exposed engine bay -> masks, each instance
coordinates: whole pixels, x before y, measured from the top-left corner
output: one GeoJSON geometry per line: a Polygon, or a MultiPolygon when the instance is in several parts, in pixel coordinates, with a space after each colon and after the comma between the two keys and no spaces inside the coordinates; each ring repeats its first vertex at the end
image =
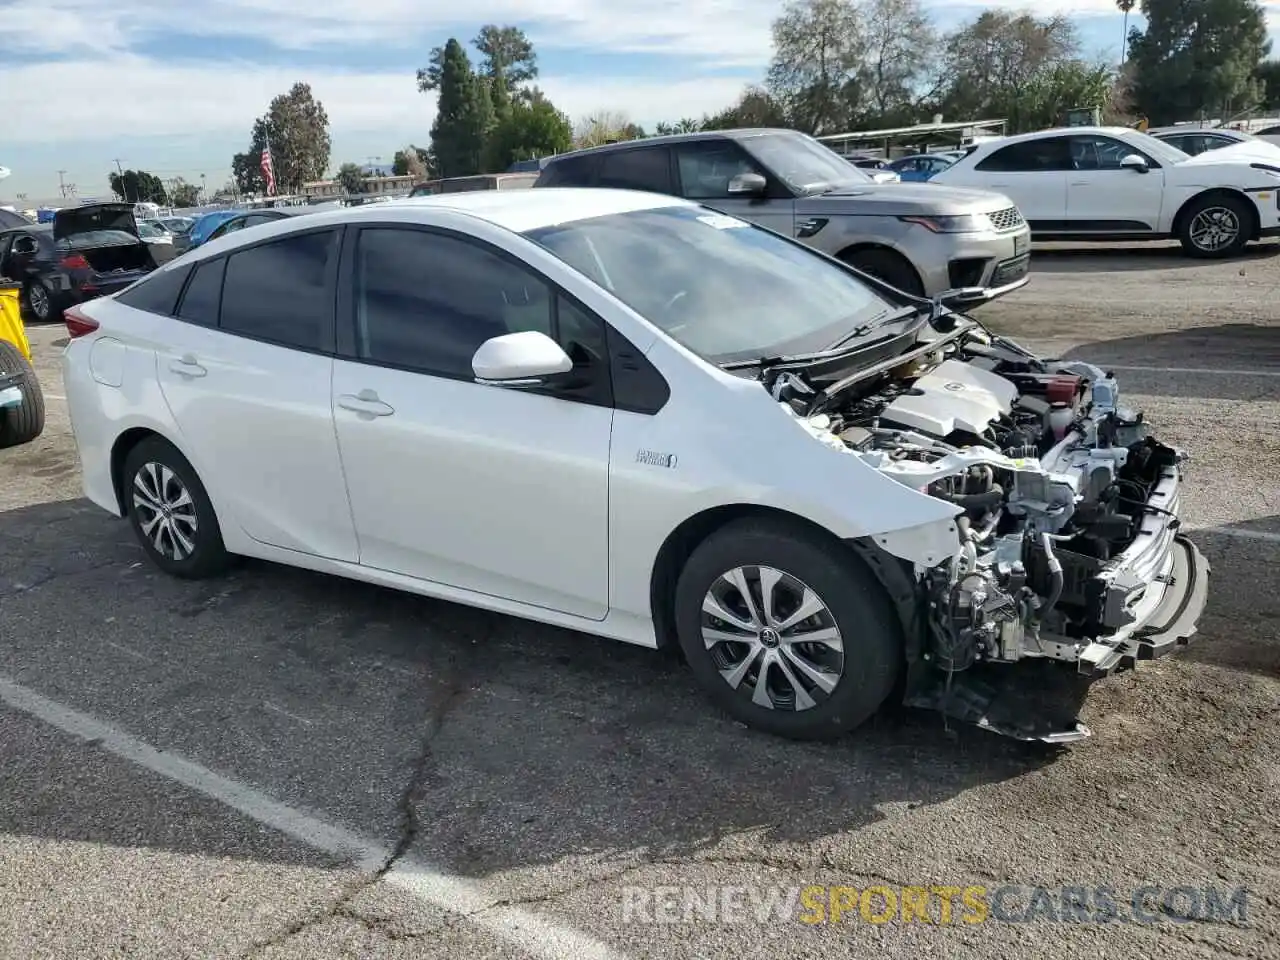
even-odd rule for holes
{"type": "MultiPolygon", "coordinates": [[[[1181,453],[1151,437],[1142,413],[1122,407],[1115,378],[1097,367],[1078,362],[1043,360],[975,325],[826,385],[807,379],[802,369],[775,371],[764,380],[774,397],[818,439],[852,453],[894,480],[955,506],[959,543],[949,562],[915,571],[923,607],[923,657],[944,680],[940,697],[948,698],[954,677],[980,664],[1008,664],[1031,658],[1073,662],[1085,677],[1104,676],[1120,666],[1163,654],[1190,637],[1204,601],[1207,563],[1176,531],[1181,453]]],[[[1029,739],[1068,740],[1089,734],[1081,727],[1048,733],[1004,732],[1029,739]]],[[[949,711],[997,730],[981,707],[949,711]]]]}

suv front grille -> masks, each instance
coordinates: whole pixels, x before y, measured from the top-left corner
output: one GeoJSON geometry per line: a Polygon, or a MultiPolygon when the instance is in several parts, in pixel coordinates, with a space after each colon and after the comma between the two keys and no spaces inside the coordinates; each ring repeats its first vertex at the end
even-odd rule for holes
{"type": "Polygon", "coordinates": [[[1011,207],[988,214],[995,229],[999,232],[1005,232],[1014,230],[1023,226],[1024,220],[1017,207],[1011,207]]]}

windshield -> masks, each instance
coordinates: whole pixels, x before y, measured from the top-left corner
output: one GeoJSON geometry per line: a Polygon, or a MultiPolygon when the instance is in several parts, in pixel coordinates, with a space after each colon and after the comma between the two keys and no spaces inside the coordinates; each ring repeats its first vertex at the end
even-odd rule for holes
{"type": "Polygon", "coordinates": [[[678,206],[609,215],[526,232],[527,236],[608,291],[692,351],[714,363],[817,352],[844,340],[857,325],[887,314],[893,307],[849,272],[806,247],[707,208],[678,206]]]}
{"type": "Polygon", "coordinates": [[[802,134],[779,132],[741,138],[738,142],[776,176],[796,191],[801,193],[851,183],[864,184],[874,182],[865,172],[818,141],[802,134]]]}

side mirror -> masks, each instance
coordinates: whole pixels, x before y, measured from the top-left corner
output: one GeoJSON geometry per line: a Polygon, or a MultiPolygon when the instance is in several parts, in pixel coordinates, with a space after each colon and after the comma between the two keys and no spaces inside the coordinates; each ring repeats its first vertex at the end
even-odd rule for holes
{"type": "Polygon", "coordinates": [[[1135,154],[1131,154],[1123,157],[1120,161],[1120,168],[1126,169],[1145,174],[1149,171],[1149,166],[1146,160],[1140,156],[1135,154]]]}
{"type": "Polygon", "coordinates": [[[473,356],[472,367],[477,382],[496,386],[523,387],[541,385],[546,378],[570,372],[573,367],[572,360],[554,340],[540,331],[524,331],[491,338],[482,344],[473,356]]]}
{"type": "Polygon", "coordinates": [[[760,195],[764,193],[767,187],[767,181],[763,175],[752,173],[736,175],[730,181],[727,187],[728,195],[760,195]]]}

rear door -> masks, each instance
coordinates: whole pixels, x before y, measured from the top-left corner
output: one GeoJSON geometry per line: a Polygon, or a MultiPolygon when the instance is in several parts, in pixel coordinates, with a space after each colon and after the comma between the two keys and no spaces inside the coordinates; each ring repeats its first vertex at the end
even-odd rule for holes
{"type": "Polygon", "coordinates": [[[783,185],[757,162],[736,142],[725,138],[679,142],[673,146],[679,178],[680,195],[686,198],[759,225],[789,237],[795,237],[795,200],[783,185]],[[767,185],[763,196],[747,197],[733,195],[728,192],[729,183],[736,177],[744,174],[755,174],[765,177],[767,185]]]}
{"type": "Polygon", "coordinates": [[[1071,163],[1067,137],[1047,137],[1016,143],[997,149],[971,167],[961,163],[935,175],[934,180],[948,185],[980,187],[1004,194],[1014,201],[1034,232],[1052,232],[1064,229],[1067,216],[1067,184],[1071,163]]]}
{"type": "Polygon", "coordinates": [[[214,495],[249,537],[268,545],[335,560],[354,562],[358,554],[333,426],[330,397],[334,347],[334,301],[341,229],[323,228],[254,244],[199,263],[186,285],[169,340],[158,347],[158,377],[189,454],[214,495]]]}

